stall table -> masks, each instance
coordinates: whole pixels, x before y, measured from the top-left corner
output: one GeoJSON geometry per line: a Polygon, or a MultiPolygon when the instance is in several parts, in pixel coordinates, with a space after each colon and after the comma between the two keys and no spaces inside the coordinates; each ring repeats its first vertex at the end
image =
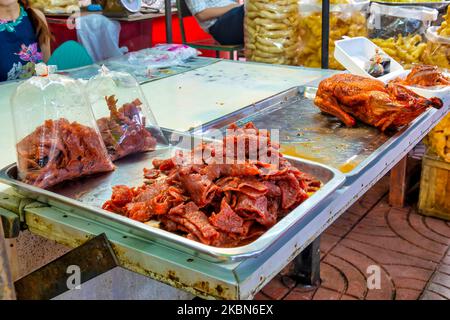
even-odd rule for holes
{"type": "MultiPolygon", "coordinates": [[[[193,255],[173,249],[107,225],[82,217],[72,208],[62,210],[36,202],[31,203],[10,189],[5,190],[0,198],[0,206],[21,216],[30,232],[74,248],[101,233],[106,234],[122,267],[204,298],[231,299],[250,299],[284,268],[308,247],[309,261],[318,264],[317,245],[321,233],[403,158],[437,123],[448,111],[450,106],[447,100],[444,108],[437,110],[429,110],[417,121],[402,132],[388,148],[376,154],[376,158],[358,174],[347,180],[343,186],[321,203],[270,247],[257,257],[237,262],[210,262],[193,255]]],[[[219,61],[207,66],[162,79],[143,84],[142,88],[150,103],[157,120],[162,127],[184,131],[227,114],[292,87],[307,84],[316,84],[334,71],[226,61],[219,61]]],[[[8,162],[14,162],[14,146],[9,125],[1,127],[2,146],[6,146],[4,152],[9,155],[8,162]]],[[[0,86],[1,97],[13,90],[10,86],[0,86]]],[[[318,278],[309,265],[310,281],[318,278]]]]}

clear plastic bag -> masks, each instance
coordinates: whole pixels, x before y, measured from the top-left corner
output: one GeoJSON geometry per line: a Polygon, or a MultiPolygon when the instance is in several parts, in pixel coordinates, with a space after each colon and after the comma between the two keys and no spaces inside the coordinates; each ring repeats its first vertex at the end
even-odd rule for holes
{"type": "Polygon", "coordinates": [[[90,79],[87,84],[87,88],[90,102],[102,137],[107,149],[109,155],[113,161],[134,153],[150,151],[155,150],[158,142],[165,142],[164,137],[154,117],[137,81],[132,75],[127,73],[110,71],[103,66],[98,75],[90,79]]]}
{"type": "Polygon", "coordinates": [[[119,22],[111,20],[104,16],[99,14],[92,14],[84,16],[76,18],[77,30],[77,36],[78,40],[86,49],[95,62],[101,61],[106,59],[123,55],[128,49],[124,48],[119,48],[119,36],[121,28],[119,22]]]}
{"type": "Polygon", "coordinates": [[[399,6],[376,3],[371,3],[369,11],[368,27],[369,31],[369,37],[376,38],[386,39],[399,36],[400,35],[404,37],[418,34],[423,36],[432,22],[437,20],[438,16],[438,10],[422,6],[399,6]]]}
{"type": "Polygon", "coordinates": [[[48,188],[66,180],[69,180],[96,173],[105,172],[114,170],[114,166],[109,158],[97,127],[83,88],[76,80],[61,75],[51,74],[44,77],[39,76],[33,77],[18,86],[11,99],[12,112],[14,121],[19,179],[29,184],[43,188],[48,188]]]}
{"type": "Polygon", "coordinates": [[[371,3],[368,23],[369,33],[369,38],[385,52],[398,62],[405,68],[410,68],[412,64],[419,63],[426,46],[424,39],[426,31],[433,21],[436,21],[438,17],[438,10],[422,6],[398,6],[375,3],[371,3]]]}
{"type": "MultiPolygon", "coordinates": [[[[334,59],[334,42],[341,39],[345,36],[352,37],[363,36],[367,36],[366,18],[369,1],[357,1],[336,0],[331,2],[330,11],[330,27],[329,50],[329,68],[344,70],[343,66],[334,59]]],[[[303,66],[317,68],[321,68],[322,27],[322,8],[321,3],[315,0],[303,0],[299,1],[300,11],[299,26],[300,46],[299,54],[297,58],[298,64],[303,66]]]]}
{"type": "Polygon", "coordinates": [[[299,14],[297,0],[246,0],[245,5],[244,34],[246,59],[253,61],[266,63],[294,65],[296,57],[298,53],[299,40],[298,33],[298,18],[299,14]]]}
{"type": "Polygon", "coordinates": [[[426,47],[422,56],[421,61],[423,64],[433,65],[450,70],[450,36],[442,36],[438,34],[437,27],[432,27],[427,30],[426,36],[426,47]]]}
{"type": "Polygon", "coordinates": [[[431,27],[427,30],[426,35],[426,47],[423,55],[422,56],[422,63],[433,65],[450,70],[450,7],[448,7],[446,15],[444,15],[444,20],[440,27],[431,27]]]}

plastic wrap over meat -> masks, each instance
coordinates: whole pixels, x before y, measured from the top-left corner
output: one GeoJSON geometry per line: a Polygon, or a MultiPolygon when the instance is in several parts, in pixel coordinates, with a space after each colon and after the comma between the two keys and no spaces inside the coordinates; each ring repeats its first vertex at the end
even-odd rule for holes
{"type": "Polygon", "coordinates": [[[137,188],[121,185],[113,187],[111,199],[104,203],[103,208],[141,222],[157,220],[162,228],[168,231],[180,233],[188,238],[209,245],[220,247],[234,247],[249,243],[263,233],[280,219],[304,201],[321,186],[321,182],[294,167],[278,152],[278,145],[272,143],[267,132],[259,131],[250,123],[243,128],[231,127],[223,141],[199,145],[190,152],[184,153],[180,150],[171,158],[153,161],[153,168],[144,169],[145,183],[137,188]],[[246,148],[242,158],[237,158],[238,152],[230,152],[242,145],[247,147],[257,142],[259,156],[255,162],[250,156],[250,148],[246,148]],[[261,154],[266,154],[276,161],[262,160],[261,154]]]}
{"type": "Polygon", "coordinates": [[[90,102],[102,137],[110,156],[113,161],[124,157],[130,154],[155,150],[157,144],[157,140],[163,137],[160,129],[156,122],[137,81],[132,75],[126,73],[110,71],[103,67],[100,71],[98,75],[89,80],[87,87],[90,102]]]}
{"type": "Polygon", "coordinates": [[[83,91],[83,87],[74,80],[63,76],[53,74],[43,77],[34,77],[19,85],[12,97],[12,110],[17,144],[16,146],[17,152],[18,174],[20,179],[25,182],[43,188],[48,188],[61,182],[96,173],[111,171],[114,167],[109,158],[99,133],[88,102],[83,91]]]}

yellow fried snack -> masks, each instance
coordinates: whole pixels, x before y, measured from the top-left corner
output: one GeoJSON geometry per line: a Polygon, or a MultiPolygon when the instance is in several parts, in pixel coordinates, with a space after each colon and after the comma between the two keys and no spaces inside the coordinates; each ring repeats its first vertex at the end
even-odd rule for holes
{"type": "Polygon", "coordinates": [[[435,65],[442,68],[450,69],[450,44],[441,43],[428,40],[424,51],[421,57],[421,62],[428,65],[435,65]]]}
{"type": "Polygon", "coordinates": [[[447,115],[428,135],[424,141],[434,153],[438,154],[441,158],[450,163],[450,114],[447,115]]]}
{"type": "Polygon", "coordinates": [[[415,34],[417,35],[409,35],[405,37],[399,34],[396,38],[380,39],[381,38],[370,39],[378,46],[387,54],[402,65],[406,69],[412,68],[412,64],[419,63],[424,52],[426,48],[426,43],[423,42],[421,35],[415,34]]]}
{"type": "Polygon", "coordinates": [[[437,33],[441,36],[450,36],[450,5],[447,9],[447,11],[446,15],[443,16],[444,20],[443,22],[437,31],[437,33]]]}
{"type": "Polygon", "coordinates": [[[247,59],[251,61],[279,64],[293,64],[297,54],[299,42],[298,27],[298,18],[299,14],[297,0],[246,0],[244,24],[245,52],[247,59]]]}
{"type": "MultiPolygon", "coordinates": [[[[314,12],[310,14],[299,17],[300,52],[297,58],[299,65],[316,68],[321,68],[321,33],[322,17],[321,12],[314,12]]],[[[334,59],[334,42],[341,39],[344,36],[355,37],[368,35],[366,17],[363,12],[356,11],[351,13],[330,12],[330,28],[329,51],[329,68],[344,70],[343,66],[334,59]]]]}

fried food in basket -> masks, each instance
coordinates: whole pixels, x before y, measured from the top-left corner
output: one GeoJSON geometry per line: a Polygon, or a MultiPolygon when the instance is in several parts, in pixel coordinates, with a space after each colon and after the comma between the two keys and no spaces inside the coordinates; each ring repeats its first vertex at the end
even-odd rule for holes
{"type": "MultiPolygon", "coordinates": [[[[299,21],[300,48],[298,58],[298,64],[303,66],[317,68],[321,68],[321,36],[322,16],[321,12],[301,13],[299,21]]],[[[368,34],[366,23],[366,15],[362,12],[354,11],[352,12],[330,12],[330,27],[329,50],[329,68],[332,69],[344,70],[344,68],[334,57],[335,41],[342,39],[343,36],[355,37],[360,36],[367,36],[368,34]]]]}
{"type": "Polygon", "coordinates": [[[438,37],[430,37],[427,33],[427,45],[421,59],[423,63],[431,65],[435,65],[442,68],[450,69],[450,5],[447,10],[447,14],[444,16],[445,20],[437,30],[438,37]]]}
{"type": "Polygon", "coordinates": [[[102,207],[107,210],[144,223],[152,219],[160,222],[160,226],[165,230],[178,233],[188,238],[209,245],[219,247],[234,247],[248,243],[263,234],[280,219],[308,198],[310,193],[314,192],[321,187],[321,182],[296,168],[278,152],[278,146],[271,141],[267,131],[258,130],[250,123],[242,128],[230,127],[229,133],[221,142],[202,144],[190,152],[184,153],[180,151],[172,158],[153,161],[153,169],[144,169],[144,175],[147,179],[146,184],[135,188],[122,185],[113,187],[112,197],[102,207]],[[238,163],[234,150],[240,142],[247,147],[243,161],[238,163]],[[254,143],[260,157],[255,161],[249,157],[250,152],[248,146],[254,143]],[[274,156],[278,163],[261,159],[261,154],[274,156]],[[195,154],[199,155],[200,161],[194,161],[195,154]]]}
{"type": "Polygon", "coordinates": [[[403,86],[392,82],[386,85],[381,81],[365,77],[349,74],[338,74],[322,81],[319,86],[314,103],[324,112],[336,116],[350,128],[356,124],[355,118],[360,120],[383,131],[390,129],[397,129],[408,124],[425,111],[428,107],[441,108],[443,105],[442,101],[438,98],[427,99],[420,96],[403,86]]]}
{"type": "Polygon", "coordinates": [[[405,37],[399,35],[395,38],[384,39],[378,38],[372,39],[370,40],[378,46],[387,54],[392,58],[401,64],[404,68],[409,69],[415,64],[420,63],[423,54],[426,48],[426,43],[422,42],[422,37],[418,34],[414,35],[410,35],[405,37]]]}
{"type": "Polygon", "coordinates": [[[106,152],[100,137],[97,132],[93,129],[75,122],[70,123],[67,119],[62,118],[58,120],[47,120],[33,132],[21,140],[17,145],[18,165],[19,177],[26,183],[45,189],[66,180],[69,180],[96,173],[105,172],[114,170],[114,167],[106,152]]]}
{"type": "Polygon", "coordinates": [[[442,71],[436,66],[426,65],[415,65],[405,79],[398,78],[393,81],[397,83],[405,85],[421,87],[450,86],[450,79],[444,75],[442,71]]]}
{"type": "Polygon", "coordinates": [[[441,157],[445,161],[450,163],[450,114],[447,114],[444,119],[439,122],[437,126],[433,128],[424,141],[430,148],[434,152],[441,157]]]}
{"type": "Polygon", "coordinates": [[[137,99],[129,103],[124,104],[121,108],[117,109],[117,101],[114,95],[105,98],[108,107],[110,111],[110,116],[98,119],[97,122],[102,137],[108,152],[113,161],[133,153],[151,151],[155,149],[157,141],[146,128],[145,117],[142,115],[140,106],[143,104],[137,99]]]}
{"type": "Polygon", "coordinates": [[[294,64],[294,59],[298,50],[298,6],[296,0],[248,0],[246,3],[246,11],[244,23],[245,50],[247,59],[258,62],[278,64],[294,64]]]}

